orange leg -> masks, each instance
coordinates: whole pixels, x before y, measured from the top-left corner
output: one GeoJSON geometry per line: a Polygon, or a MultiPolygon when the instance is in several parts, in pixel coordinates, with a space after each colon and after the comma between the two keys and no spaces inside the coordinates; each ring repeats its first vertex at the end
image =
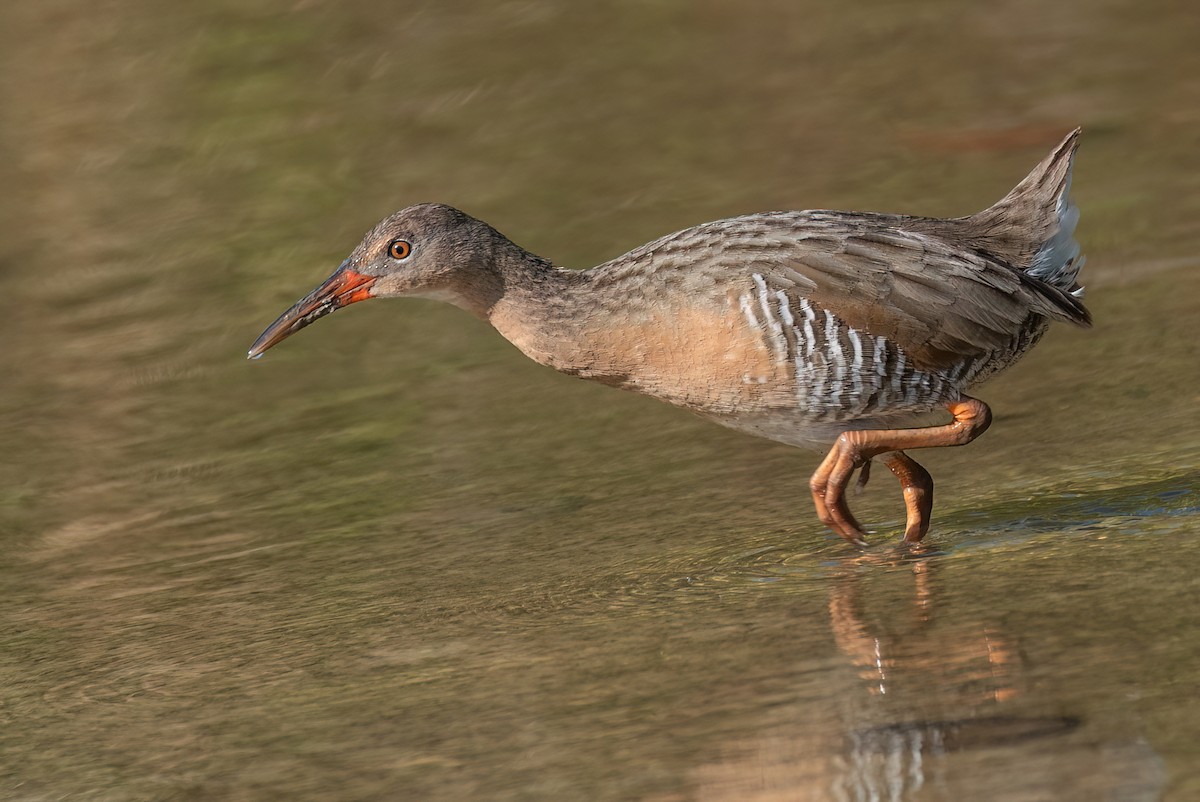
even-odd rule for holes
{"type": "Polygon", "coordinates": [[[906,519],[905,542],[919,542],[928,531],[933,501],[933,481],[929,473],[918,463],[901,450],[882,455],[881,459],[899,480],[902,486],[906,509],[906,519]]]}
{"type": "Polygon", "coordinates": [[[955,420],[945,425],[915,429],[847,431],[841,434],[811,479],[810,484],[818,517],[831,529],[855,545],[865,546],[865,534],[846,504],[845,492],[853,472],[881,454],[888,454],[885,463],[900,480],[904,488],[907,513],[905,540],[917,541],[927,532],[932,504],[932,481],[927,472],[901,451],[905,449],[965,445],[984,432],[992,421],[988,406],[975,398],[965,397],[946,406],[955,420]]]}

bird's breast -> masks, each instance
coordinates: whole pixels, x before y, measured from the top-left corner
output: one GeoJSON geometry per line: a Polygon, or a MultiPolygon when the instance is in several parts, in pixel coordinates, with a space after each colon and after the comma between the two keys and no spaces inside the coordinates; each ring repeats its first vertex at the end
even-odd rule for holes
{"type": "Polygon", "coordinates": [[[560,370],[611,383],[699,411],[733,411],[770,405],[791,398],[791,368],[760,332],[747,327],[736,302],[656,308],[584,324],[568,363],[560,370]]]}

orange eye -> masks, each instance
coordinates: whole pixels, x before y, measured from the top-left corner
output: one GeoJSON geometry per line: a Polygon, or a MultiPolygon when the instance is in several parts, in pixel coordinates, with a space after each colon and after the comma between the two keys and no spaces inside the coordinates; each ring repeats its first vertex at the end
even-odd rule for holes
{"type": "Polygon", "coordinates": [[[389,255],[394,259],[398,260],[402,260],[408,257],[411,252],[411,244],[404,240],[398,239],[390,243],[388,250],[389,255]]]}

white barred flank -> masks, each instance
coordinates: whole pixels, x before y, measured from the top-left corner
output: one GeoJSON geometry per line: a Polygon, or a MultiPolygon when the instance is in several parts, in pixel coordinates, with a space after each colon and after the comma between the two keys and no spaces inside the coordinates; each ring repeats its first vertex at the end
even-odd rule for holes
{"type": "Polygon", "coordinates": [[[812,324],[815,319],[815,313],[811,305],[807,299],[801,298],[801,306],[804,313],[804,329],[806,346],[805,353],[805,358],[811,358],[815,347],[815,337],[812,324]]]}
{"type": "Polygon", "coordinates": [[[873,336],[874,348],[872,356],[875,374],[871,385],[874,389],[866,405],[866,409],[887,407],[889,399],[887,385],[887,365],[889,349],[887,340],[880,336],[873,336]]]}
{"type": "Polygon", "coordinates": [[[756,272],[753,277],[757,287],[760,306],[766,323],[771,334],[772,346],[778,362],[787,358],[788,349],[782,326],[772,315],[770,307],[770,295],[763,277],[756,272]]]}
{"type": "Polygon", "coordinates": [[[829,310],[825,310],[826,327],[825,328],[827,364],[832,363],[835,371],[831,383],[830,389],[831,395],[830,402],[836,409],[841,407],[840,400],[846,377],[846,365],[839,337],[838,322],[829,310]]]}
{"type": "Polygon", "coordinates": [[[803,388],[805,384],[804,378],[810,370],[809,364],[804,361],[801,345],[802,334],[791,312],[789,299],[786,293],[778,289],[775,293],[779,306],[780,313],[785,331],[791,333],[791,342],[795,343],[789,366],[793,368],[794,383],[796,388],[796,397],[798,402],[804,403],[803,388]]]}
{"type": "Polygon", "coordinates": [[[862,371],[863,363],[862,343],[857,331],[852,327],[847,327],[847,333],[853,348],[853,361],[850,368],[850,374],[853,387],[852,394],[856,399],[861,399],[863,391],[862,371]]]}
{"type": "MultiPolygon", "coordinates": [[[[767,277],[757,272],[751,275],[752,287],[738,296],[738,304],[746,325],[756,332],[776,365],[790,378],[796,405],[815,421],[838,422],[870,415],[927,411],[959,397],[966,389],[1015,361],[1036,342],[1047,326],[1034,320],[1015,335],[1007,346],[958,361],[940,372],[921,370],[904,350],[886,338],[849,325],[837,315],[796,292],[772,287],[767,277]]],[[[745,375],[745,383],[766,384],[767,376],[745,375]]]]}
{"type": "MultiPolygon", "coordinates": [[[[774,361],[791,378],[797,406],[819,421],[843,421],[878,413],[920,412],[955,399],[965,389],[975,372],[994,361],[996,354],[985,354],[974,360],[964,360],[943,372],[928,372],[917,368],[907,354],[887,338],[850,326],[830,310],[821,308],[808,298],[772,287],[761,273],[751,275],[753,289],[739,295],[738,303],[746,324],[757,332],[774,361]]],[[[761,384],[766,378],[746,375],[745,382],[761,384]]]]}

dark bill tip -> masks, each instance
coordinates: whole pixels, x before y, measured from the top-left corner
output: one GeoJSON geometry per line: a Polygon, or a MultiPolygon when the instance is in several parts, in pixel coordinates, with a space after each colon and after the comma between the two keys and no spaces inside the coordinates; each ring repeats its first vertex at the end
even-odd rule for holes
{"type": "Polygon", "coordinates": [[[267,350],[316,320],[342,307],[370,297],[370,290],[377,277],[362,274],[349,269],[344,264],[318,287],[295,304],[264,330],[248,351],[247,359],[258,359],[267,350]]]}

